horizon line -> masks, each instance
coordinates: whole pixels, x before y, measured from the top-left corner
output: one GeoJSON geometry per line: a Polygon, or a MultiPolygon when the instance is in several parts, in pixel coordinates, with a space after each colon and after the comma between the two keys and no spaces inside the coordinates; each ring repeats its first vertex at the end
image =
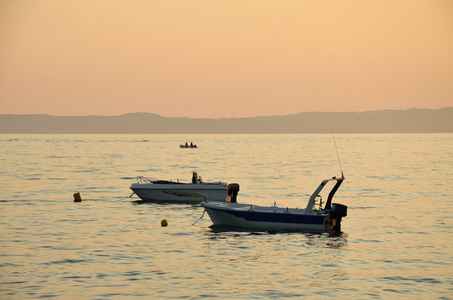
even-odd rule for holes
{"type": "Polygon", "coordinates": [[[252,116],[234,117],[236,116],[228,117],[201,117],[179,116],[166,116],[160,115],[156,113],[150,112],[128,112],[120,114],[114,115],[101,115],[97,114],[77,115],[58,115],[46,113],[17,114],[13,113],[4,113],[0,114],[1,115],[27,116],[36,116],[43,115],[41,116],[64,117],[114,117],[123,116],[131,114],[149,114],[154,115],[165,118],[179,118],[202,119],[244,119],[248,118],[271,117],[279,117],[295,115],[306,113],[361,113],[381,111],[397,111],[420,110],[441,110],[446,109],[453,108],[453,106],[446,106],[441,108],[420,108],[414,107],[403,109],[379,109],[359,111],[302,111],[297,113],[293,113],[280,115],[262,115],[252,116]]]}

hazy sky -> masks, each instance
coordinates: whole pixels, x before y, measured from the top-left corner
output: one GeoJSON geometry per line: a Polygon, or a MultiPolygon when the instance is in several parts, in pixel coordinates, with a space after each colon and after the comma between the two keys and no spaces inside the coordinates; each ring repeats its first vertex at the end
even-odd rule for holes
{"type": "Polygon", "coordinates": [[[361,111],[381,109],[440,108],[453,105],[453,0],[211,0],[0,0],[0,114],[115,115],[132,112],[149,112],[167,116],[205,117],[211,118],[280,115],[311,111],[361,111]]]}

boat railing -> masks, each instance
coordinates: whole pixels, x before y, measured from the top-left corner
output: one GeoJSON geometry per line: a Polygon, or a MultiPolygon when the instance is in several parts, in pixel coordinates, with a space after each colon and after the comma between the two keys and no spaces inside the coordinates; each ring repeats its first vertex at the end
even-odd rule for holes
{"type": "Polygon", "coordinates": [[[228,185],[228,183],[226,182],[220,181],[216,181],[218,182],[204,182],[201,184],[208,185],[219,185],[226,188],[228,185]]]}
{"type": "Polygon", "coordinates": [[[175,181],[169,180],[152,180],[146,177],[142,176],[138,176],[136,177],[138,185],[139,184],[184,184],[180,182],[178,181],[180,180],[175,181]]]}
{"type": "Polygon", "coordinates": [[[151,180],[143,176],[137,176],[136,179],[137,179],[137,183],[142,184],[149,183],[153,182],[151,180]]]}
{"type": "MultiPolygon", "coordinates": [[[[136,179],[138,184],[188,184],[186,183],[180,182],[179,179],[175,181],[169,180],[152,180],[144,176],[137,176],[136,179]]],[[[226,183],[228,182],[219,181],[217,182],[203,182],[198,184],[209,185],[219,185],[226,188],[228,184],[226,183]]]]}

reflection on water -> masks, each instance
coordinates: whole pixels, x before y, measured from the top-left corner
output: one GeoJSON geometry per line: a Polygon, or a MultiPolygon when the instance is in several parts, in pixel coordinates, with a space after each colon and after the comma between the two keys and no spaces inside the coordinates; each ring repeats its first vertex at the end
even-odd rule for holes
{"type": "Polygon", "coordinates": [[[198,205],[140,203],[136,197],[129,198],[129,187],[139,175],[161,178],[188,178],[194,169],[210,181],[238,182],[241,187],[238,201],[260,205],[304,206],[313,189],[324,179],[339,175],[337,158],[330,135],[201,135],[188,137],[183,135],[6,135],[0,136],[0,151],[2,191],[0,198],[0,299],[66,298],[71,299],[134,298],[235,299],[316,298],[384,299],[401,298],[451,298],[452,292],[453,202],[451,182],[453,166],[453,135],[393,135],[337,135],[336,139],[346,179],[336,195],[336,202],[348,205],[348,216],[342,220],[342,233],[336,236],[297,232],[249,231],[230,228],[214,228],[207,215],[202,218],[203,208],[198,205]],[[200,148],[189,152],[180,149],[178,144],[187,139],[196,141],[200,148]],[[80,192],[84,202],[73,203],[74,192],[80,192]],[[163,219],[168,220],[168,227],[160,226],[163,219]]]}
{"type": "MultiPolygon", "coordinates": [[[[239,234],[262,235],[271,234],[269,235],[275,234],[279,235],[284,234],[298,234],[310,236],[320,236],[334,238],[332,237],[336,237],[347,236],[340,232],[335,231],[322,233],[316,232],[311,232],[300,230],[280,230],[258,229],[251,229],[234,227],[230,226],[220,225],[213,225],[209,226],[210,230],[206,232],[215,235],[229,234],[232,233],[239,234]]],[[[204,216],[204,212],[202,216],[204,216]]]]}
{"type": "Polygon", "coordinates": [[[306,244],[312,246],[323,248],[331,248],[336,249],[343,248],[347,246],[347,234],[343,233],[340,234],[335,236],[334,236],[326,234],[318,235],[313,235],[313,234],[308,236],[306,244]]]}

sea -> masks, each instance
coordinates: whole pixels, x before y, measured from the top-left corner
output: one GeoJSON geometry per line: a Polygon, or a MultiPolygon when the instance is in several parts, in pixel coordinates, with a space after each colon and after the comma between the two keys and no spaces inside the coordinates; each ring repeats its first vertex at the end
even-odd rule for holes
{"type": "Polygon", "coordinates": [[[0,139],[0,299],[351,299],[453,299],[453,134],[294,134],[152,135],[140,134],[118,135],[56,135],[1,134],[0,139]],[[309,197],[322,180],[344,174],[345,180],[335,196],[334,201],[348,206],[348,215],[343,219],[341,234],[294,232],[256,231],[212,227],[212,222],[200,205],[141,203],[129,188],[139,175],[154,179],[190,181],[194,170],[206,181],[221,181],[240,184],[238,202],[272,206],[305,207],[309,197]],[[179,145],[187,142],[198,144],[197,149],[182,149],[179,145]],[[83,202],[74,202],[74,193],[80,193],[83,202]],[[169,226],[160,226],[164,218],[169,226]]]}

